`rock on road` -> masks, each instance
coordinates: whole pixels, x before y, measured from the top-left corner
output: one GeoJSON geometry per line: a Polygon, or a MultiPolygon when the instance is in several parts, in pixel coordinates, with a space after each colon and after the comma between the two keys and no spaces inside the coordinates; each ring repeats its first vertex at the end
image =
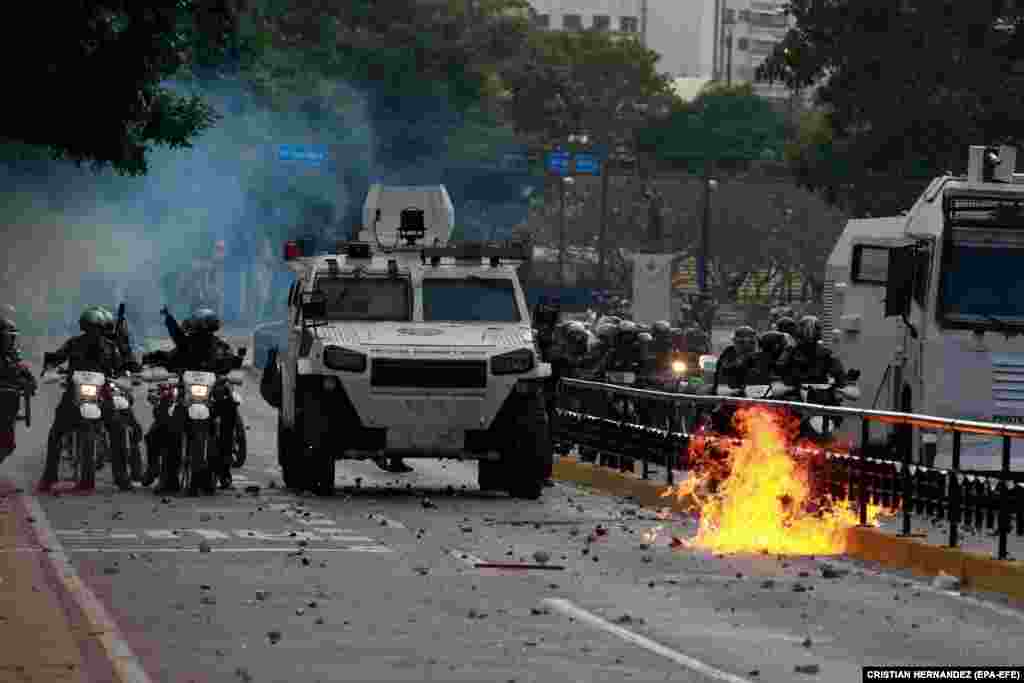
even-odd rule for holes
{"type": "MultiPolygon", "coordinates": [[[[339,495],[331,499],[295,495],[280,488],[274,442],[276,413],[263,402],[250,375],[242,412],[249,428],[249,460],[236,474],[236,490],[198,498],[160,497],[145,489],[123,494],[112,487],[109,466],[100,473],[98,493],[88,497],[44,496],[37,500],[80,577],[107,607],[151,681],[243,681],[293,683],[321,681],[721,681],[861,681],[861,665],[1020,665],[1024,614],[1002,603],[977,601],[839,559],[759,556],[718,557],[708,553],[670,548],[671,534],[643,537],[656,525],[672,526],[678,536],[694,530],[683,522],[661,523],[649,511],[563,483],[547,490],[541,502],[519,501],[475,490],[475,464],[413,459],[414,474],[391,476],[368,462],[339,462],[339,495]],[[549,569],[480,569],[481,562],[545,564],[549,569]],[[827,561],[840,570],[824,579],[822,568],[827,561]]],[[[43,444],[58,389],[45,385],[36,400],[36,427],[19,435],[19,451],[5,463],[2,474],[28,489],[41,472],[43,444]]],[[[140,387],[136,412],[148,428],[148,408],[140,387]]]]}

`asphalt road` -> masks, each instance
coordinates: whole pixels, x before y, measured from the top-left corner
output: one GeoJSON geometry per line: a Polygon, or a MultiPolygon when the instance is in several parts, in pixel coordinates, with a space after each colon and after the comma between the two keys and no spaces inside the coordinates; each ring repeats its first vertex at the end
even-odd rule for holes
{"type": "MultiPolygon", "coordinates": [[[[149,491],[115,492],[106,467],[93,497],[39,497],[42,510],[77,572],[117,622],[130,649],[153,681],[244,681],[294,683],[321,681],[733,681],[861,681],[861,665],[1021,665],[1024,613],[999,601],[946,592],[839,558],[722,557],[670,547],[672,535],[685,536],[692,525],[681,519],[666,524],[632,505],[565,484],[547,490],[542,501],[526,502],[476,491],[474,463],[414,461],[415,473],[398,476],[379,471],[372,463],[340,462],[341,493],[333,499],[299,496],[280,490],[274,450],[275,413],[259,399],[256,380],[249,380],[243,412],[249,428],[250,455],[246,467],[236,472],[236,491],[195,499],[158,497],[149,491]],[[479,569],[478,561],[537,563],[539,557],[549,569],[479,569]],[[664,532],[644,546],[643,533],[664,525],[664,532]],[[838,578],[822,578],[825,561],[840,571],[838,578]],[[245,492],[245,486],[261,486],[258,495],[245,492]]],[[[42,447],[57,389],[48,385],[37,399],[35,428],[19,435],[19,452],[5,463],[2,475],[30,487],[41,471],[42,447]]],[[[142,389],[138,390],[139,415],[149,426],[142,389]]]]}

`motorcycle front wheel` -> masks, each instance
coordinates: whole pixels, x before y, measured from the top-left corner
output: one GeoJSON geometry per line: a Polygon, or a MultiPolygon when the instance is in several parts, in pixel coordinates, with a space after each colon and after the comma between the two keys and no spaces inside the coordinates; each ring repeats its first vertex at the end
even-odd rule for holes
{"type": "Polygon", "coordinates": [[[92,427],[75,432],[75,436],[77,468],[77,482],[82,488],[95,486],[95,478],[96,464],[99,459],[99,443],[101,435],[92,427]]]}
{"type": "Polygon", "coordinates": [[[245,430],[245,426],[240,415],[239,415],[236,421],[234,438],[233,443],[233,455],[232,466],[235,468],[243,467],[247,458],[247,442],[245,430]]]}
{"type": "Polygon", "coordinates": [[[185,450],[182,466],[182,476],[181,487],[190,495],[198,495],[201,489],[209,489],[211,478],[213,474],[209,465],[212,460],[210,451],[212,444],[210,433],[206,425],[195,426],[190,430],[184,446],[185,450]]]}

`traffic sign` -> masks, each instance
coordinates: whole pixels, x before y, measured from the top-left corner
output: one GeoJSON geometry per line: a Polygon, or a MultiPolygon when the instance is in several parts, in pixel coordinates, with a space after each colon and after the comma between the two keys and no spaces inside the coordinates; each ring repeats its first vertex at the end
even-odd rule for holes
{"type": "Polygon", "coordinates": [[[596,175],[600,175],[600,162],[594,154],[579,153],[575,155],[575,171],[577,174],[596,175]]]}
{"type": "Polygon", "coordinates": [[[547,156],[547,170],[555,175],[566,176],[570,174],[570,153],[562,151],[550,152],[547,156]]]}
{"type": "Polygon", "coordinates": [[[316,166],[321,165],[328,157],[327,147],[322,145],[297,145],[283,144],[278,146],[278,152],[279,160],[284,161],[296,161],[305,163],[316,166]]]}

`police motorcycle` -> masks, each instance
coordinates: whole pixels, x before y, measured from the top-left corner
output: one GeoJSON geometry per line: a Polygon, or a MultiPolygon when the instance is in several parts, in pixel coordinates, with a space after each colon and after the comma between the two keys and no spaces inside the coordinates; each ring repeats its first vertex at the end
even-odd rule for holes
{"type": "Polygon", "coordinates": [[[33,392],[22,385],[14,382],[0,382],[0,463],[14,450],[15,438],[15,430],[17,422],[24,422],[27,429],[31,428],[32,418],[32,400],[33,392]]]}
{"type": "MultiPolygon", "coordinates": [[[[604,367],[604,382],[625,386],[638,386],[642,381],[647,371],[648,361],[643,334],[635,323],[629,320],[622,320],[617,324],[615,334],[611,336],[611,345],[604,367]]],[[[606,407],[605,416],[616,421],[639,424],[641,420],[642,401],[626,395],[614,395],[606,407]]],[[[605,455],[609,465],[613,467],[617,466],[624,471],[634,471],[634,458],[605,455]]]]}
{"type": "MultiPolygon", "coordinates": [[[[170,491],[181,490],[193,497],[203,491],[210,493],[214,492],[217,473],[212,468],[216,461],[217,435],[220,424],[212,408],[216,401],[229,399],[240,405],[242,398],[238,389],[244,382],[243,373],[236,368],[221,374],[197,370],[181,370],[172,376],[164,366],[144,370],[143,379],[158,386],[148,394],[149,401],[154,407],[154,415],[166,429],[162,434],[174,436],[166,439],[169,443],[153,443],[159,450],[161,489],[170,491]]],[[[231,463],[239,467],[245,460],[244,424],[237,420],[231,463]],[[242,433],[241,443],[237,436],[242,433]]],[[[144,363],[158,364],[167,360],[158,354],[146,354],[144,363]]],[[[241,349],[233,361],[240,366],[247,349],[241,349]]]]}
{"type": "MultiPolygon", "coordinates": [[[[241,389],[244,384],[244,373],[237,368],[219,377],[213,393],[214,402],[230,400],[236,405],[236,416],[230,461],[233,468],[239,468],[245,465],[247,457],[247,445],[246,430],[240,410],[243,401],[241,389]]],[[[247,353],[247,349],[243,347],[238,349],[236,356],[236,362],[239,368],[247,353]]],[[[219,432],[220,427],[219,422],[217,426],[219,432]]]]}
{"type": "Polygon", "coordinates": [[[48,376],[45,372],[54,367],[51,352],[44,354],[44,366],[41,376],[45,384],[61,383],[63,390],[70,391],[71,401],[81,417],[74,426],[61,437],[58,470],[58,481],[74,481],[82,488],[91,488],[95,483],[95,472],[102,467],[102,462],[108,457],[110,438],[102,417],[101,403],[107,396],[106,388],[108,379],[102,372],[78,371],[69,373],[66,369],[57,368],[57,374],[48,376]]]}

